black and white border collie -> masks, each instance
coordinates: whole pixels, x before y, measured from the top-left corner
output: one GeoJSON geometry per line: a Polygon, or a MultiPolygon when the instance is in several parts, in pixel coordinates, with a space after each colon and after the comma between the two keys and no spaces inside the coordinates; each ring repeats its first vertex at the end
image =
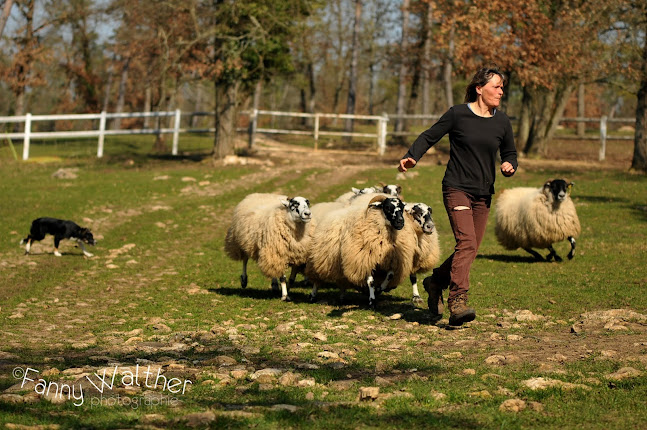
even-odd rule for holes
{"type": "Polygon", "coordinates": [[[72,221],[46,217],[42,217],[34,220],[32,223],[29,235],[21,241],[21,245],[26,243],[25,250],[25,254],[29,254],[32,242],[44,239],[47,234],[54,235],[54,255],[58,257],[63,256],[58,250],[60,241],[64,239],[76,240],[82,251],[86,257],[93,257],[92,253],[86,251],[84,244],[95,245],[96,241],[89,229],[81,227],[72,221]]]}

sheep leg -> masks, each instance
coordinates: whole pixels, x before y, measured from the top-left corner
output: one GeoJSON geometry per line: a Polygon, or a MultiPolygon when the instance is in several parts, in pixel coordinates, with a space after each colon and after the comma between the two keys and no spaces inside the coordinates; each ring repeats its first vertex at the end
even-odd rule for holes
{"type": "Polygon", "coordinates": [[[388,286],[389,282],[393,279],[394,275],[395,274],[391,271],[389,271],[386,276],[386,277],[378,289],[379,294],[380,293],[384,291],[385,291],[388,286]]]}
{"type": "Polygon", "coordinates": [[[543,256],[530,248],[522,248],[526,251],[532,255],[538,260],[543,261],[545,260],[543,256]]]}
{"type": "Polygon", "coordinates": [[[367,283],[369,291],[369,307],[373,309],[377,308],[376,307],[375,285],[375,281],[373,275],[369,275],[367,279],[367,283]]]}
{"type": "Polygon", "coordinates": [[[285,275],[280,276],[281,292],[282,293],[281,300],[283,301],[287,301],[288,303],[292,299],[288,296],[288,292],[285,275]]]}
{"type": "Polygon", "coordinates": [[[557,254],[555,250],[551,244],[547,249],[550,251],[547,257],[546,258],[547,261],[552,261],[550,260],[554,257],[556,262],[561,262],[562,260],[563,259],[559,256],[557,254]]]}
{"type": "Polygon", "coordinates": [[[280,291],[279,282],[280,281],[276,278],[272,278],[271,283],[271,288],[272,292],[276,293],[280,291]]]}
{"type": "Polygon", "coordinates": [[[569,260],[573,258],[576,245],[576,241],[574,237],[569,236],[568,239],[571,245],[571,249],[567,257],[568,257],[569,260]]]}
{"type": "Polygon", "coordinates": [[[412,285],[412,302],[414,307],[417,308],[422,308],[424,303],[421,297],[420,296],[418,289],[417,280],[417,276],[415,273],[411,273],[409,277],[412,285]]]}
{"type": "Polygon", "coordinates": [[[242,273],[240,278],[241,282],[241,286],[242,288],[246,288],[248,283],[247,270],[248,257],[244,257],[243,260],[242,273]]]}
{"type": "Polygon", "coordinates": [[[299,272],[299,268],[296,266],[292,266],[291,269],[291,273],[289,278],[288,285],[290,288],[294,285],[297,274],[299,272]]]}
{"type": "Polygon", "coordinates": [[[310,303],[315,303],[316,301],[317,294],[318,290],[318,283],[314,282],[316,283],[313,283],[313,287],[312,290],[310,294],[310,303]]]}

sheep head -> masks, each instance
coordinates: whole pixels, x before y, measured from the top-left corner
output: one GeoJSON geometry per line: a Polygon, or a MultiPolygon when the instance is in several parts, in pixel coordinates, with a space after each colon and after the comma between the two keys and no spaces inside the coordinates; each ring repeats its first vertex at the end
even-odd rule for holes
{"type": "Polygon", "coordinates": [[[558,205],[566,199],[570,193],[571,188],[572,190],[573,182],[568,182],[562,179],[553,179],[555,180],[550,180],[545,183],[542,190],[546,197],[555,204],[558,205]]]}
{"type": "Polygon", "coordinates": [[[428,234],[432,234],[435,228],[435,225],[432,216],[432,212],[431,208],[427,205],[423,203],[410,203],[405,205],[405,211],[411,215],[415,221],[419,224],[422,229],[423,233],[428,234]]]}
{"type": "Polygon", "coordinates": [[[310,221],[312,215],[311,213],[309,200],[303,197],[298,196],[293,198],[286,198],[281,200],[281,204],[286,207],[293,221],[306,223],[310,221]]]}
{"type": "Polygon", "coordinates": [[[381,209],[388,223],[396,230],[401,230],[404,226],[404,211],[405,205],[401,200],[395,197],[389,197],[382,195],[374,197],[370,202],[367,209],[374,208],[381,209]]]}

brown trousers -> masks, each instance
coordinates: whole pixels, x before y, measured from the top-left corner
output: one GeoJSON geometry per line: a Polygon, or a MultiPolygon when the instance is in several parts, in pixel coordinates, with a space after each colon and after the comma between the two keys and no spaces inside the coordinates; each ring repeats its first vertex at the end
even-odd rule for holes
{"type": "Polygon", "coordinates": [[[455,250],[438,268],[434,269],[432,277],[435,283],[449,288],[449,300],[460,294],[467,293],[469,289],[469,273],[484,235],[491,204],[491,196],[475,196],[463,191],[443,186],[443,199],[456,242],[455,250]]]}

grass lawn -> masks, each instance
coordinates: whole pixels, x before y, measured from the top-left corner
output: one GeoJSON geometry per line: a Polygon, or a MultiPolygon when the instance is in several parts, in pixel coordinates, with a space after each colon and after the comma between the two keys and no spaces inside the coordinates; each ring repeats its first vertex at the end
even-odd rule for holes
{"type": "MultiPolygon", "coordinates": [[[[254,157],[260,164],[216,166],[206,156],[209,144],[196,140],[182,157],[149,157],[148,141],[129,142],[124,138],[106,145],[106,158],[94,159],[95,146],[85,154],[81,144],[66,144],[58,162],[15,162],[7,146],[0,148],[0,220],[0,424],[70,428],[420,428],[582,428],[593,429],[647,427],[647,267],[647,178],[594,164],[574,169],[566,163],[527,164],[511,179],[497,178],[497,191],[516,186],[539,186],[552,177],[575,181],[572,194],[582,226],[574,260],[558,263],[537,262],[522,250],[506,251],[495,241],[493,213],[471,276],[470,302],[477,311],[477,320],[458,330],[447,327],[447,317],[433,326],[425,310],[412,307],[409,282],[380,297],[376,311],[368,309],[365,295],[352,291],[341,306],[334,286],[320,290],[318,303],[308,303],[309,286],[300,276],[290,294],[294,302],[282,303],[252,262],[249,266],[249,287],[240,289],[241,263],[229,260],[223,250],[223,241],[233,207],[249,192],[274,192],[307,197],[313,203],[331,200],[353,187],[400,182],[406,201],[423,201],[432,207],[445,258],[454,245],[439,191],[445,166],[422,162],[406,179],[397,179],[394,159],[350,163],[305,152],[295,157],[261,152],[254,157]],[[53,256],[51,237],[34,246],[27,257],[18,242],[28,234],[31,220],[41,216],[65,217],[91,229],[98,241],[88,259],[70,242],[63,242],[61,258],[53,256]],[[77,179],[61,179],[51,176],[61,168],[71,169],[77,179]],[[52,395],[66,385],[63,398],[52,395]],[[96,374],[113,386],[102,386],[96,374]]],[[[60,155],[61,148],[33,146],[34,157],[60,155]]],[[[557,253],[565,258],[569,244],[556,244],[557,253]]]]}

